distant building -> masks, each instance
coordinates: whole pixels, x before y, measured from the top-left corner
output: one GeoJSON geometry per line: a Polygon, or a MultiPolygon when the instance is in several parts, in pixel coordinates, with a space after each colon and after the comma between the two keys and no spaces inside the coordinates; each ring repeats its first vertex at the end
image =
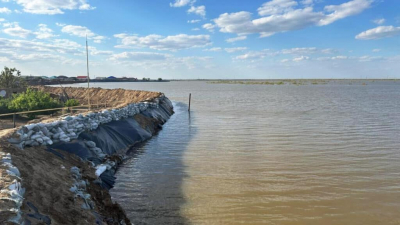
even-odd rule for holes
{"type": "Polygon", "coordinates": [[[57,77],[57,79],[62,80],[66,80],[69,78],[67,76],[61,75],[57,77]]]}
{"type": "Polygon", "coordinates": [[[50,79],[57,79],[59,77],[55,76],[51,76],[50,79]]]}
{"type": "Polygon", "coordinates": [[[117,78],[113,76],[109,76],[109,77],[106,78],[108,79],[117,79],[117,78]]]}
{"type": "Polygon", "coordinates": [[[87,76],[77,76],[77,78],[76,76],[77,80],[83,81],[84,79],[86,81],[87,80],[87,76]]]}
{"type": "Polygon", "coordinates": [[[96,79],[101,80],[103,80],[107,78],[105,77],[96,77],[96,79]]]}

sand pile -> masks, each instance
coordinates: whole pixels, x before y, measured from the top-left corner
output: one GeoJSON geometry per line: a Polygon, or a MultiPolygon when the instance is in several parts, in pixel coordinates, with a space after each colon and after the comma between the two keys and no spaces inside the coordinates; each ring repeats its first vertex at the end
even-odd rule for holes
{"type": "Polygon", "coordinates": [[[118,105],[118,102],[131,103],[136,103],[152,99],[159,97],[162,93],[158,92],[140,91],[136,90],[114,89],[88,88],[90,89],[85,88],[65,87],[64,88],[58,87],[38,86],[34,88],[36,88],[43,91],[60,96],[64,94],[64,92],[72,99],[77,99],[82,104],[87,104],[88,100],[88,91],[91,100],[91,104],[95,104],[99,103],[101,104],[106,103],[110,106],[114,106],[118,105]]]}

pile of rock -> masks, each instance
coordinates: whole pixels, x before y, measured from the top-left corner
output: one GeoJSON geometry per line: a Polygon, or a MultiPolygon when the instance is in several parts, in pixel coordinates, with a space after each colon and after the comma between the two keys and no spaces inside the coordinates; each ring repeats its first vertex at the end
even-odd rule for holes
{"type": "Polygon", "coordinates": [[[30,124],[22,127],[13,134],[9,141],[21,148],[28,146],[51,145],[58,142],[68,142],[73,139],[77,139],[80,133],[97,129],[99,125],[126,118],[131,117],[145,110],[150,107],[157,108],[159,107],[159,99],[155,99],[154,102],[146,102],[130,104],[125,107],[89,113],[85,115],[69,116],[61,118],[60,120],[49,123],[42,123],[30,124]]]}

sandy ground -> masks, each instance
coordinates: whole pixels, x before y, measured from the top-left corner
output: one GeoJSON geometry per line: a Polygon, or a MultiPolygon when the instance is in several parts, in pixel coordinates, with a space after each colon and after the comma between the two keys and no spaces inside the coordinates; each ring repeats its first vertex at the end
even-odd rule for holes
{"type": "Polygon", "coordinates": [[[49,93],[58,95],[62,95],[65,90],[69,98],[73,99],[77,99],[82,104],[88,104],[88,91],[92,105],[98,103],[102,104],[106,103],[110,106],[116,106],[122,103],[118,102],[131,103],[135,103],[143,101],[152,99],[160,96],[162,94],[159,92],[153,92],[132,90],[118,89],[112,89],[90,88],[83,88],[63,87],[65,88],[57,87],[39,86],[35,88],[49,93]]]}

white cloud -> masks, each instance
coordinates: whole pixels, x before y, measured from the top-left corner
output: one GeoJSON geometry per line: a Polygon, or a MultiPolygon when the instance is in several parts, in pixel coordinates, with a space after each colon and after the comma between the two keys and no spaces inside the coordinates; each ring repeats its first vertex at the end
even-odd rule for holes
{"type": "Polygon", "coordinates": [[[97,36],[90,37],[89,39],[93,39],[93,42],[98,44],[102,43],[105,39],[108,39],[104,36],[97,35],[97,36]]]}
{"type": "Polygon", "coordinates": [[[89,37],[94,36],[95,34],[87,28],[83,26],[69,25],[65,25],[62,29],[61,31],[64,33],[66,33],[75,36],[81,37],[85,37],[87,35],[89,37]]]}
{"type": "Polygon", "coordinates": [[[190,20],[186,22],[191,23],[192,23],[192,24],[201,22],[201,20],[190,20]]]}
{"type": "Polygon", "coordinates": [[[323,14],[314,12],[311,7],[300,9],[291,11],[285,14],[276,15],[272,15],[267,17],[263,17],[255,20],[251,20],[251,13],[243,11],[242,12],[234,13],[229,14],[227,13],[221,15],[216,19],[214,21],[219,28],[221,32],[243,34],[260,33],[261,36],[266,37],[278,32],[282,32],[301,29],[315,24],[323,17],[323,14]]]}
{"type": "Polygon", "coordinates": [[[174,3],[170,3],[170,7],[182,7],[187,5],[192,4],[196,1],[194,0],[175,0],[175,2],[174,3]]]}
{"type": "Polygon", "coordinates": [[[91,48],[90,50],[90,54],[93,55],[112,55],[113,53],[113,51],[108,51],[98,50],[95,48],[91,48]]]}
{"type": "Polygon", "coordinates": [[[247,36],[243,36],[245,35],[241,36],[240,36],[233,38],[226,39],[226,42],[231,43],[239,41],[246,40],[247,38],[247,36]]]}
{"type": "Polygon", "coordinates": [[[60,56],[52,54],[41,54],[34,53],[32,54],[14,54],[12,58],[14,59],[12,60],[25,61],[50,61],[48,60],[55,61],[60,61],[64,58],[60,56]]]}
{"type": "Polygon", "coordinates": [[[326,18],[322,19],[319,23],[321,26],[330,24],[340,19],[341,19],[354,15],[358,14],[362,12],[366,9],[369,8],[373,0],[353,0],[348,2],[347,2],[340,5],[333,5],[325,6],[324,10],[331,13],[326,16],[326,18]]]}
{"type": "MultiPolygon", "coordinates": [[[[310,55],[332,54],[338,52],[337,50],[330,48],[323,49],[314,47],[304,47],[302,48],[296,48],[277,50],[278,51],[273,51],[269,49],[265,49],[261,51],[251,51],[246,53],[242,55],[237,56],[235,59],[244,60],[260,60],[266,58],[267,56],[271,57],[281,55],[292,55],[295,57],[292,59],[285,59],[280,61],[282,62],[286,62],[290,61],[293,62],[297,62],[311,59],[310,55]]],[[[242,51],[248,49],[246,48],[242,48],[238,47],[236,51],[242,51]]],[[[320,59],[325,58],[331,59],[330,58],[332,57],[320,57],[320,59]]],[[[234,49],[236,48],[231,48],[234,49]]]]}
{"type": "Polygon", "coordinates": [[[360,13],[371,6],[372,0],[354,0],[338,5],[329,5],[324,8],[324,11],[314,11],[313,6],[307,5],[303,8],[299,8],[297,1],[291,0],[272,0],[262,5],[258,10],[259,14],[261,17],[257,19],[252,19],[252,13],[244,11],[233,13],[227,13],[221,14],[218,18],[214,19],[215,24],[219,27],[221,32],[228,33],[245,34],[259,33],[261,37],[267,37],[276,33],[302,29],[312,26],[322,26],[330,24],[338,20],[360,13]]]}
{"type": "Polygon", "coordinates": [[[215,52],[219,52],[223,50],[221,47],[213,47],[215,48],[205,49],[203,51],[215,52]]]}
{"type": "Polygon", "coordinates": [[[9,51],[21,53],[24,52],[31,52],[35,53],[40,52],[55,52],[65,54],[72,54],[74,55],[83,54],[84,48],[83,46],[75,42],[65,39],[56,39],[51,42],[53,43],[47,43],[35,41],[22,40],[10,39],[0,38],[0,52],[5,52],[9,51]]]}
{"type": "Polygon", "coordinates": [[[62,10],[92,10],[96,8],[91,6],[85,1],[87,0],[68,0],[64,1],[56,0],[15,0],[17,4],[21,5],[23,7],[23,11],[34,14],[47,14],[51,15],[58,14],[62,14],[65,12],[62,10]]]}
{"type": "Polygon", "coordinates": [[[147,61],[160,60],[164,60],[171,56],[172,55],[158,53],[148,52],[122,52],[124,53],[114,54],[110,57],[111,60],[120,61],[147,61]]]}
{"type": "Polygon", "coordinates": [[[88,39],[90,39],[94,40],[94,43],[101,43],[104,39],[105,41],[106,37],[98,35],[93,32],[86,27],[83,26],[71,25],[58,24],[56,23],[58,26],[62,26],[62,27],[61,31],[64,33],[71,34],[69,35],[80,37],[86,37],[87,35],[88,39]]]}
{"type": "Polygon", "coordinates": [[[0,13],[10,14],[11,12],[11,10],[5,7],[1,7],[3,8],[0,8],[0,13]]]}
{"type": "Polygon", "coordinates": [[[335,56],[330,58],[333,60],[344,60],[350,58],[347,56],[335,56]]]}
{"type": "Polygon", "coordinates": [[[395,36],[400,35],[400,27],[388,26],[380,26],[363,32],[357,35],[355,38],[361,40],[370,40],[386,38],[395,36]]]}
{"type": "Polygon", "coordinates": [[[32,31],[25,29],[21,27],[20,27],[18,23],[11,23],[7,24],[3,24],[4,27],[7,27],[2,31],[5,33],[11,36],[19,37],[21,38],[25,38],[32,33],[32,31]]]}
{"type": "Polygon", "coordinates": [[[247,47],[240,47],[228,48],[224,48],[224,49],[220,47],[213,47],[215,48],[205,49],[202,51],[214,52],[218,52],[225,51],[229,53],[233,53],[241,51],[243,51],[247,50],[247,47]]]}
{"type": "Polygon", "coordinates": [[[147,69],[157,68],[158,70],[171,69],[184,69],[185,67],[188,69],[206,69],[212,67],[212,64],[210,63],[211,57],[198,57],[194,56],[186,57],[176,57],[172,55],[168,54],[157,53],[151,52],[124,52],[122,53],[114,54],[109,57],[109,60],[116,64],[120,64],[131,67],[147,69]]]}
{"type": "Polygon", "coordinates": [[[286,13],[290,11],[293,11],[293,7],[297,6],[298,4],[296,1],[292,0],[273,0],[263,4],[259,9],[258,7],[258,12],[260,16],[276,15],[277,14],[286,13]]]}
{"type": "Polygon", "coordinates": [[[54,36],[52,29],[48,28],[46,24],[39,24],[38,27],[39,27],[38,31],[34,33],[36,36],[36,38],[41,39],[46,39],[51,38],[56,36],[55,34],[54,36]]]}
{"type": "Polygon", "coordinates": [[[210,23],[207,23],[202,26],[202,27],[210,32],[214,32],[215,25],[214,25],[210,23]]]}
{"type": "Polygon", "coordinates": [[[301,3],[301,4],[306,5],[313,5],[314,3],[314,1],[312,0],[302,0],[301,3]]]}
{"type": "Polygon", "coordinates": [[[382,50],[380,49],[373,49],[372,52],[380,52],[382,50]]]}
{"type": "Polygon", "coordinates": [[[307,56],[299,56],[301,57],[297,57],[293,59],[294,62],[298,62],[306,60],[309,60],[311,58],[307,56]]]}
{"type": "Polygon", "coordinates": [[[225,48],[224,50],[229,53],[235,53],[233,52],[243,51],[247,50],[247,47],[236,47],[234,48],[225,48]]]}
{"type": "Polygon", "coordinates": [[[197,28],[193,28],[192,31],[199,31],[201,29],[197,28]]]}
{"type": "Polygon", "coordinates": [[[378,25],[380,25],[384,24],[386,20],[383,18],[378,18],[380,19],[376,19],[372,21],[374,23],[378,25]]]}
{"type": "Polygon", "coordinates": [[[271,55],[271,53],[269,49],[265,49],[265,50],[258,51],[254,51],[248,52],[246,53],[235,57],[234,59],[239,60],[259,60],[264,58],[269,55],[271,55]]]}
{"type": "Polygon", "coordinates": [[[312,54],[331,54],[335,52],[336,52],[336,50],[328,48],[329,49],[321,49],[314,47],[309,47],[305,48],[298,48],[284,49],[280,51],[280,53],[285,54],[299,55],[312,54]]]}
{"type": "Polygon", "coordinates": [[[160,50],[166,50],[173,51],[191,48],[200,47],[204,47],[211,44],[210,37],[209,35],[193,35],[181,34],[172,36],[168,36],[154,35],[156,34],[141,37],[135,35],[131,36],[126,34],[117,34],[113,36],[121,39],[122,45],[115,46],[118,48],[142,48],[146,47],[151,49],[160,50]]]}
{"type": "Polygon", "coordinates": [[[203,17],[207,16],[206,15],[206,9],[204,5],[200,6],[191,6],[188,11],[189,14],[192,13],[199,15],[203,17]]]}
{"type": "MultiPolygon", "coordinates": [[[[80,57],[84,58],[84,48],[83,46],[71,41],[63,39],[58,39],[51,41],[46,42],[36,41],[23,40],[11,39],[0,38],[0,57],[6,57],[9,61],[22,62],[20,61],[29,62],[33,62],[50,61],[57,62],[63,64],[76,64],[84,61],[82,60],[77,60],[69,57],[80,57]]],[[[34,65],[37,67],[38,63],[34,65]]]]}
{"type": "Polygon", "coordinates": [[[368,62],[375,61],[384,60],[385,58],[380,56],[376,57],[368,56],[370,55],[364,55],[366,56],[362,56],[357,58],[359,60],[357,61],[364,62],[368,62]]]}

